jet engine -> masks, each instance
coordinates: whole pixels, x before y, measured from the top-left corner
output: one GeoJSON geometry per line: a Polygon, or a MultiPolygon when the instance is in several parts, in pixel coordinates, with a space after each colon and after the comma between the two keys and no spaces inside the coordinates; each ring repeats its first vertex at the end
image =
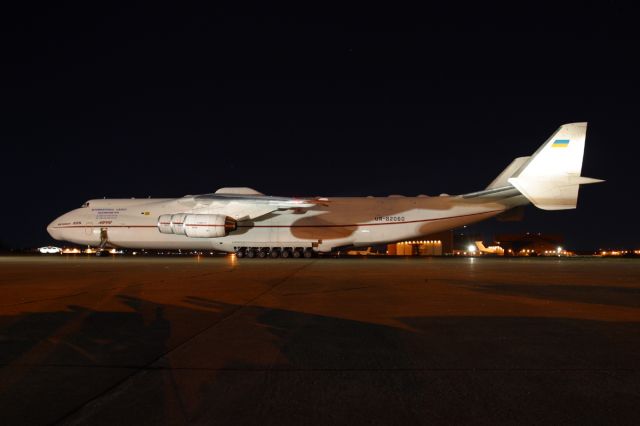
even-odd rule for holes
{"type": "Polygon", "coordinates": [[[157,226],[160,233],[171,234],[185,235],[192,238],[213,238],[225,236],[236,229],[237,223],[234,219],[225,215],[217,214],[190,214],[181,213],[170,215],[160,215],[157,226]]]}
{"type": "Polygon", "coordinates": [[[160,232],[167,234],[172,234],[185,235],[184,227],[185,219],[188,214],[182,213],[177,214],[168,215],[162,215],[158,218],[158,222],[157,226],[160,232]]]}

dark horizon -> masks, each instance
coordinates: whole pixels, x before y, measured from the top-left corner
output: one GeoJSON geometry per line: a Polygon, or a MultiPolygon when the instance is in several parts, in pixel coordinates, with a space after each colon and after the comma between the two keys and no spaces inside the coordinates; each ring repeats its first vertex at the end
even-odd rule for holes
{"type": "Polygon", "coordinates": [[[52,244],[45,227],[58,216],[92,198],[171,197],[210,192],[224,186],[248,186],[270,195],[368,196],[461,194],[485,188],[515,157],[532,154],[562,123],[589,121],[582,176],[606,179],[606,183],[582,187],[577,210],[554,212],[528,208],[522,223],[488,221],[474,226],[481,232],[525,232],[562,233],[570,249],[636,248],[640,242],[635,220],[638,98],[637,36],[631,12],[614,4],[604,7],[583,3],[560,8],[505,12],[482,5],[460,12],[443,7],[401,12],[342,10],[334,12],[263,9],[251,11],[131,7],[16,9],[4,14],[3,31],[5,41],[2,114],[4,118],[2,222],[6,225],[0,243],[8,248],[52,244]]]}

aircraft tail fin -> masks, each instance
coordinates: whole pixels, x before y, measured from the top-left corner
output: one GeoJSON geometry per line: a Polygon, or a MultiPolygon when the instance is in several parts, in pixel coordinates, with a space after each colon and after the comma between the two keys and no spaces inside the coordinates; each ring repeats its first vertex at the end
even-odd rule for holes
{"type": "Polygon", "coordinates": [[[490,190],[507,186],[510,186],[508,179],[512,177],[531,157],[520,157],[515,159],[488,185],[485,190],[490,190]]]}
{"type": "Polygon", "coordinates": [[[513,186],[537,207],[546,210],[576,209],[579,185],[602,182],[602,180],[584,177],[580,176],[581,172],[587,126],[587,122],[564,124],[530,157],[523,157],[515,160],[491,185],[500,179],[500,184],[504,184],[504,180],[513,186]],[[516,170],[509,170],[513,166],[516,170]]]}

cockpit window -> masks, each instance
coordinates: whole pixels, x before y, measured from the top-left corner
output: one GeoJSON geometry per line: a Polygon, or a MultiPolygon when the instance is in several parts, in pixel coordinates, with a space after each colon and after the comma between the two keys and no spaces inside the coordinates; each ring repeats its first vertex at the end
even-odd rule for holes
{"type": "Polygon", "coordinates": [[[86,203],[82,204],[81,208],[85,208],[89,206],[90,203],[88,202],[84,202],[86,203]]]}

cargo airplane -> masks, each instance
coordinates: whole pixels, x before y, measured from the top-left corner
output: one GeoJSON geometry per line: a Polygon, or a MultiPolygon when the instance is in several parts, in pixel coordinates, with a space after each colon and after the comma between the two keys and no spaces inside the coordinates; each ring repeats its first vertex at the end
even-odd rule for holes
{"type": "Polygon", "coordinates": [[[576,209],[579,186],[602,181],[581,176],[587,123],[564,124],[531,156],[517,158],[483,190],[460,195],[365,197],[315,197],[297,198],[269,196],[246,187],[227,187],[210,194],[158,199],[94,199],[54,220],[46,229],[53,238],[79,244],[106,247],[157,249],[191,249],[235,252],[238,257],[310,257],[319,252],[327,252],[349,246],[361,247],[413,239],[497,216],[513,208],[530,203],[543,210],[576,209]]]}

